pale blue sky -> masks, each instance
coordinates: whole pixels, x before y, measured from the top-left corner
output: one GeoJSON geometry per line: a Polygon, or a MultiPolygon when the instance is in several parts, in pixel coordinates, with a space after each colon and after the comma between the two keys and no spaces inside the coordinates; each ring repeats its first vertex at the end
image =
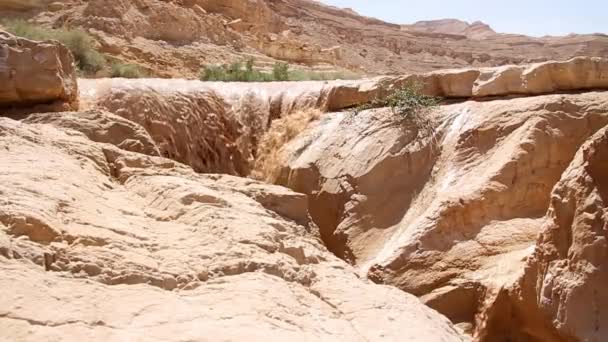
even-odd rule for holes
{"type": "Polygon", "coordinates": [[[449,18],[455,18],[471,22],[480,20],[490,25],[498,32],[511,33],[519,33],[536,36],[551,35],[566,35],[570,33],[608,33],[608,0],[322,0],[322,2],[336,6],[353,8],[361,14],[377,18],[394,23],[407,24],[422,20],[449,18]]]}

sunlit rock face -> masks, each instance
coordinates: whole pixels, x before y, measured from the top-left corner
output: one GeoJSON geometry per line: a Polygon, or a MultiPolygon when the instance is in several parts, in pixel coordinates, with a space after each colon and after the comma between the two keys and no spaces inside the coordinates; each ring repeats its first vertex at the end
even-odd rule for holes
{"type": "Polygon", "coordinates": [[[55,42],[36,42],[14,36],[0,29],[0,108],[42,105],[46,105],[46,110],[61,109],[73,109],[78,107],[78,91],[73,57],[67,48],[55,42]]]}
{"type": "MultiPolygon", "coordinates": [[[[460,341],[472,338],[481,341],[603,341],[606,336],[606,299],[601,290],[606,283],[606,201],[608,98],[604,60],[594,58],[495,68],[475,68],[353,81],[247,84],[208,83],[176,79],[101,79],[80,81],[80,98],[75,98],[74,70],[64,69],[60,52],[51,73],[28,74],[22,67],[10,72],[27,80],[10,103],[21,115],[0,108],[0,285],[5,292],[0,298],[0,331],[11,340],[239,340],[460,341]],[[405,116],[390,108],[352,109],[412,81],[420,81],[424,93],[448,99],[438,108],[405,116]],[[39,94],[34,85],[48,81],[49,74],[60,76],[55,97],[32,101],[21,94],[39,94]],[[38,106],[57,103],[62,109],[80,103],[80,111],[49,112],[38,106]],[[273,153],[270,167],[254,170],[264,153],[273,153]],[[274,185],[239,176],[251,175],[279,184],[274,185]],[[273,148],[264,141],[279,131],[273,148]]],[[[25,48],[65,49],[55,43],[24,42],[25,48]]]]}
{"type": "Polygon", "coordinates": [[[578,56],[605,57],[608,44],[606,36],[601,34],[571,35],[563,37],[537,37],[495,32],[487,25],[480,22],[468,23],[452,19],[421,22],[410,25],[399,25],[364,16],[348,9],[341,9],[310,0],[183,0],[177,1],[143,0],[0,0],[0,15],[9,18],[23,17],[50,27],[70,26],[82,28],[96,38],[103,53],[126,63],[136,63],[155,76],[198,78],[202,66],[237,62],[255,58],[257,68],[268,70],[277,61],[289,62],[296,69],[355,74],[365,76],[427,72],[448,68],[489,67],[557,60],[563,61],[578,56]]]}
{"type": "MultiPolygon", "coordinates": [[[[360,273],[379,283],[390,284],[418,296],[427,304],[445,314],[455,323],[471,324],[476,337],[490,341],[502,335],[520,339],[559,336],[591,341],[605,333],[593,331],[594,322],[608,323],[601,313],[570,315],[584,299],[574,299],[577,293],[593,296],[595,284],[605,284],[600,265],[604,239],[602,201],[602,143],[608,121],[608,95],[602,91],[576,95],[552,95],[482,102],[471,101],[443,106],[428,114],[431,128],[414,119],[402,119],[387,109],[325,115],[283,149],[283,163],[276,182],[308,195],[311,214],[328,249],[358,267],[360,273]],[[522,319],[506,320],[509,304],[524,295],[526,305],[538,311],[522,309],[522,319]],[[583,189],[567,190],[566,177],[586,184],[583,189]],[[595,160],[594,166],[576,167],[582,157],[595,160]],[[590,217],[579,224],[573,217],[589,213],[590,217]],[[585,230],[578,241],[570,230],[585,230]],[[537,327],[528,331],[525,324],[537,327]],[[581,249],[580,259],[574,251],[581,249]],[[505,288],[518,289],[506,293],[505,288]]],[[[606,307],[599,293],[593,301],[600,307],[606,307]]]]}
{"type": "MultiPolygon", "coordinates": [[[[214,340],[229,341],[257,340],[280,341],[372,341],[388,340],[463,341],[460,334],[446,317],[422,304],[417,298],[390,286],[378,285],[359,275],[354,268],[328,251],[318,237],[318,229],[309,217],[307,196],[282,187],[225,174],[202,174],[195,171],[215,171],[219,173],[246,173],[238,156],[246,138],[255,137],[244,124],[247,117],[264,112],[239,109],[237,92],[201,87],[161,90],[178,82],[142,88],[135,84],[121,83],[119,91],[110,90],[98,103],[89,101],[102,89],[82,87],[82,111],[40,112],[39,104],[20,97],[10,103],[24,110],[18,115],[0,108],[0,298],[0,339],[15,341],[124,341],[214,340]],[[178,162],[183,157],[192,167],[178,162]]],[[[24,78],[32,85],[46,82],[48,73],[32,73],[16,67],[16,79],[24,78]]],[[[284,90],[278,103],[293,104],[309,100],[289,100],[284,90]]],[[[264,105],[263,97],[254,97],[253,103],[264,105]]],[[[72,68],[64,78],[76,79],[72,68]]],[[[38,91],[27,87],[18,93],[38,91]]],[[[52,42],[48,48],[63,48],[52,42]]]]}
{"type": "Polygon", "coordinates": [[[0,117],[0,193],[4,194],[0,206],[0,282],[4,292],[0,302],[3,311],[0,323],[3,336],[12,340],[73,340],[84,336],[92,340],[125,339],[161,341],[172,339],[198,339],[241,340],[256,337],[279,341],[287,339],[299,341],[345,339],[355,341],[410,339],[424,338],[429,341],[461,341],[459,336],[445,317],[421,304],[416,298],[391,287],[376,285],[358,276],[353,268],[327,251],[314,234],[315,228],[308,218],[306,197],[283,188],[232,176],[195,174],[191,168],[167,159],[128,151],[117,140],[96,143],[79,131],[56,121],[44,123],[40,118],[22,122],[0,117]]]}

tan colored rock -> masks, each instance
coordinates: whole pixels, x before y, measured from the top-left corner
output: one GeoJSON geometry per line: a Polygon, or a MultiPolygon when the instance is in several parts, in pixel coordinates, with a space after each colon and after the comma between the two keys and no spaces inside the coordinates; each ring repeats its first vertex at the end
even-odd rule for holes
{"type": "Polygon", "coordinates": [[[0,30],[0,106],[9,107],[18,107],[31,106],[39,104],[56,104],[58,108],[71,109],[78,108],[78,91],[73,57],[67,48],[56,42],[36,42],[16,37],[0,30]]]}
{"type": "MultiPolygon", "coordinates": [[[[420,297],[424,302],[448,316],[455,323],[471,324],[478,337],[485,331],[485,319],[478,315],[494,312],[497,320],[508,319],[509,295],[500,289],[513,287],[525,271],[527,259],[533,254],[536,238],[541,231],[554,188],[585,141],[608,123],[608,94],[603,92],[575,95],[553,95],[483,102],[470,101],[446,106],[418,121],[399,120],[387,109],[350,113],[329,113],[285,147],[283,167],[277,182],[309,196],[310,213],[326,245],[337,255],[356,265],[361,273],[380,283],[391,284],[420,297]]],[[[506,327],[514,332],[512,338],[526,336],[525,318],[506,327]]],[[[591,324],[595,316],[580,313],[580,325],[591,324]]],[[[564,298],[549,306],[555,311],[557,303],[563,307],[568,300],[564,298]]]]}
{"type": "Polygon", "coordinates": [[[608,182],[608,127],[605,127],[588,140],[579,150],[552,193],[549,209],[533,254],[527,264],[522,278],[505,292],[502,306],[487,314],[487,328],[484,332],[488,339],[510,338],[515,325],[535,338],[547,340],[553,336],[554,340],[571,341],[604,341],[608,336],[608,317],[605,312],[608,302],[608,298],[603,290],[608,282],[606,263],[608,259],[608,182]],[[506,309],[513,313],[505,317],[497,311],[506,309]]]}
{"type": "Polygon", "coordinates": [[[0,0],[0,9],[5,9],[19,11],[25,11],[29,10],[42,8],[46,2],[49,2],[49,0],[0,0]]]}
{"type": "Polygon", "coordinates": [[[139,125],[133,122],[116,115],[98,110],[90,110],[82,112],[44,113],[33,114],[22,120],[27,123],[48,124],[67,130],[74,130],[82,133],[89,139],[95,142],[106,143],[112,144],[125,150],[153,156],[160,156],[159,150],[146,130],[139,125]]]}
{"type": "Polygon", "coordinates": [[[0,329],[3,337],[13,341],[106,340],[158,341],[187,340],[353,341],[408,340],[443,341],[462,341],[458,334],[444,317],[424,306],[415,298],[392,287],[376,285],[356,275],[354,269],[328,252],[309,230],[291,220],[307,215],[303,197],[283,188],[229,176],[196,174],[189,168],[170,160],[125,151],[108,144],[95,143],[80,134],[53,124],[26,123],[0,118],[0,227],[0,287],[4,290],[0,300],[0,329]],[[273,202],[282,203],[283,207],[275,208],[273,202]]]}
{"type": "Polygon", "coordinates": [[[56,12],[64,9],[65,8],[65,4],[61,2],[56,1],[49,4],[47,8],[50,11],[56,12]]]}
{"type": "Polygon", "coordinates": [[[359,82],[342,81],[329,84],[324,82],[262,83],[232,83],[155,79],[128,80],[124,79],[108,79],[84,80],[80,81],[83,103],[106,110],[143,126],[150,134],[163,155],[189,165],[199,172],[218,172],[239,175],[249,175],[256,157],[258,143],[274,119],[311,108],[326,109],[339,109],[370,100],[380,88],[376,81],[359,82]]]}
{"type": "Polygon", "coordinates": [[[219,172],[240,175],[249,175],[258,156],[258,145],[273,120],[293,113],[316,109],[323,111],[339,111],[369,102],[376,98],[384,96],[400,86],[416,81],[422,84],[426,94],[448,98],[463,98],[494,95],[506,96],[515,95],[533,95],[538,93],[556,91],[574,91],[598,88],[608,89],[602,76],[608,64],[604,59],[577,58],[567,62],[553,62],[520,67],[485,69],[444,70],[426,74],[347,81],[315,82],[233,83],[156,79],[140,79],[136,80],[114,79],[80,80],[82,102],[88,106],[98,107],[142,125],[150,134],[163,155],[191,166],[198,172],[219,172]],[[510,77],[510,70],[526,71],[525,77],[510,77]]]}
{"type": "Polygon", "coordinates": [[[462,35],[474,39],[481,39],[493,36],[497,34],[490,26],[479,21],[470,23],[455,19],[444,19],[440,20],[420,21],[410,25],[405,25],[401,28],[408,30],[432,33],[441,33],[451,35],[462,35]]]}
{"type": "Polygon", "coordinates": [[[564,62],[552,61],[521,66],[511,65],[493,68],[441,70],[425,74],[407,76],[394,79],[388,82],[397,84],[413,80],[421,82],[425,85],[424,92],[430,95],[450,98],[487,97],[502,97],[512,95],[535,95],[586,90],[608,89],[608,60],[601,58],[578,57],[564,62]]]}
{"type": "Polygon", "coordinates": [[[32,1],[0,0],[0,14],[9,17],[23,15],[36,21],[56,27],[68,24],[97,32],[107,40],[115,42],[119,48],[102,51],[122,61],[139,64],[163,77],[179,77],[198,78],[201,65],[243,61],[253,56],[260,64],[272,65],[277,59],[310,66],[313,70],[350,71],[363,75],[380,75],[428,72],[448,68],[489,67],[557,60],[567,60],[576,56],[605,56],[607,44],[605,36],[597,34],[537,38],[510,34],[498,34],[480,21],[470,24],[451,19],[405,25],[393,24],[360,15],[353,11],[325,5],[320,1],[302,0],[271,1],[267,0],[187,0],[173,1],[151,0],[107,0],[73,1],[56,12],[47,12],[47,6],[38,5],[56,2],[52,0],[32,1]],[[241,23],[226,26],[222,24],[241,18],[241,23]],[[15,8],[22,10],[25,6],[26,13],[14,12],[15,8]],[[287,30],[291,33],[287,36],[281,35],[287,30]]]}
{"type": "Polygon", "coordinates": [[[601,89],[608,87],[608,61],[600,58],[586,58],[580,57],[564,62],[549,62],[537,64],[526,67],[508,67],[487,73],[483,72],[475,83],[473,92],[475,97],[494,96],[503,96],[507,94],[516,94],[529,95],[544,94],[562,91],[601,89]]]}

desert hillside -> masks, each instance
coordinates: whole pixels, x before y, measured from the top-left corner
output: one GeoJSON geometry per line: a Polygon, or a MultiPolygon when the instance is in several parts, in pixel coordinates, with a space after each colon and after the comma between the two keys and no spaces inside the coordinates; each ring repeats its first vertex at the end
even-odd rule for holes
{"type": "Polygon", "coordinates": [[[608,340],[608,129],[608,59],[602,57],[607,39],[601,35],[535,38],[497,33],[486,24],[446,19],[397,26],[308,0],[246,1],[180,0],[0,1],[4,27],[21,35],[0,31],[0,341],[257,341],[600,342],[608,340]],[[359,80],[276,81],[286,60],[292,70],[359,72],[359,80]],[[213,81],[196,79],[206,63],[226,63],[249,60],[234,69],[206,69],[235,79],[213,81]]]}
{"type": "Polygon", "coordinates": [[[125,62],[140,65],[156,76],[196,78],[203,65],[239,61],[254,58],[260,68],[267,67],[278,60],[290,63],[296,67],[324,71],[347,71],[360,75],[373,75],[431,71],[445,68],[495,66],[567,59],[577,56],[604,56],[608,54],[608,37],[602,34],[536,38],[494,32],[489,26],[479,22],[471,24],[456,20],[443,20],[422,22],[409,25],[397,25],[359,15],[351,10],[343,10],[309,0],[255,0],[251,1],[229,0],[137,0],[66,0],[60,1],[38,0],[23,1],[1,0],[0,5],[0,17],[21,17],[48,27],[81,27],[94,36],[101,52],[125,62]]]}

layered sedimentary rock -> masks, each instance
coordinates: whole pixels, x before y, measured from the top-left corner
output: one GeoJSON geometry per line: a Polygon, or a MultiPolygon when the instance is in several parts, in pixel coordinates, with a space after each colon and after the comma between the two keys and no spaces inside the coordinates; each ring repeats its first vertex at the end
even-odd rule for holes
{"type": "Polygon", "coordinates": [[[133,122],[113,114],[99,110],[90,110],[81,112],[45,113],[38,113],[27,116],[23,121],[29,123],[35,123],[39,124],[46,123],[66,130],[71,130],[82,133],[88,138],[94,142],[109,143],[126,150],[153,156],[160,156],[159,150],[149,134],[143,127],[133,122]]]}
{"type": "Polygon", "coordinates": [[[257,145],[273,120],[305,109],[335,110],[347,108],[370,100],[396,81],[391,78],[358,81],[271,83],[218,83],[182,80],[147,79],[137,80],[114,79],[80,80],[83,106],[100,108],[142,125],[151,135],[164,156],[189,165],[199,172],[217,172],[240,175],[248,175],[257,156],[257,145]]]}
{"type": "MultiPolygon", "coordinates": [[[[583,299],[575,299],[575,293],[594,293],[582,289],[605,284],[601,271],[594,271],[594,266],[566,266],[575,251],[569,248],[568,228],[551,228],[551,219],[569,227],[573,223],[567,217],[555,218],[557,209],[548,209],[559,204],[565,215],[574,215],[577,211],[589,213],[589,226],[602,227],[603,208],[594,212],[584,208],[601,208],[603,161],[584,168],[599,178],[581,175],[581,167],[574,167],[584,154],[589,161],[603,151],[602,139],[597,138],[576,157],[577,150],[600,129],[608,124],[608,95],[602,91],[576,95],[553,95],[484,102],[471,101],[443,106],[422,120],[403,119],[389,109],[327,114],[282,150],[284,161],[276,182],[308,195],[311,215],[318,225],[325,244],[336,254],[354,264],[376,282],[390,284],[421,297],[424,302],[466,327],[470,325],[480,339],[509,336],[516,339],[537,338],[542,341],[561,335],[564,339],[593,340],[604,334],[600,329],[593,335],[591,325],[602,326],[608,322],[600,314],[571,314],[583,299]],[[522,285],[521,292],[513,291],[512,298],[525,298],[540,306],[545,314],[522,316],[509,321],[509,295],[502,288],[516,288],[522,276],[531,272],[528,258],[537,257],[543,271],[528,278],[538,296],[522,285]],[[552,189],[563,178],[587,179],[587,186],[599,193],[590,197],[600,202],[589,202],[586,197],[576,200],[558,189],[552,196],[552,189]],[[525,328],[529,326],[543,326],[550,321],[543,334],[525,328]],[[493,318],[495,330],[489,335],[487,328],[493,318]],[[552,233],[566,240],[553,241],[552,233]],[[543,231],[541,237],[535,250],[536,238],[543,231]]],[[[583,233],[577,247],[601,258],[603,239],[600,233],[583,233]]],[[[599,294],[595,300],[598,308],[605,307],[599,294]]]]}
{"type": "Polygon", "coordinates": [[[451,35],[460,35],[475,39],[481,39],[497,35],[497,33],[488,25],[479,21],[470,23],[455,19],[441,19],[439,20],[420,21],[410,25],[403,25],[402,29],[422,32],[451,35]]]}
{"type": "Polygon", "coordinates": [[[521,66],[510,66],[498,68],[451,70],[398,77],[381,77],[364,80],[319,82],[263,83],[221,83],[180,80],[148,79],[136,80],[112,79],[80,80],[82,106],[97,107],[139,124],[148,131],[164,156],[192,166],[197,172],[219,172],[245,176],[250,174],[258,155],[258,145],[273,120],[313,108],[322,111],[337,111],[357,106],[387,94],[400,86],[416,82],[421,84],[425,93],[446,98],[488,97],[543,94],[562,91],[577,91],[608,88],[608,61],[597,58],[577,58],[563,62],[550,62],[521,66]]]}
{"type": "Polygon", "coordinates": [[[409,72],[426,72],[445,68],[484,67],[527,63],[551,60],[566,60],[576,56],[605,56],[608,50],[608,38],[602,34],[536,38],[519,35],[497,34],[485,24],[477,22],[470,25],[456,20],[431,21],[407,25],[392,24],[360,15],[351,10],[335,8],[312,0],[249,1],[199,0],[167,1],[158,0],[118,1],[98,0],[63,0],[51,2],[51,6],[39,6],[49,0],[17,2],[13,0],[0,1],[0,15],[20,16],[45,25],[57,27],[66,25],[84,28],[97,38],[103,52],[126,62],[139,64],[154,75],[197,78],[203,65],[239,61],[254,58],[260,68],[266,68],[277,60],[283,60],[307,68],[318,70],[346,70],[365,75],[398,74],[409,72]],[[32,11],[21,14],[13,12],[16,4],[22,8],[22,3],[35,4],[32,11]]]}
{"type": "Polygon", "coordinates": [[[73,57],[67,48],[56,42],[36,42],[16,37],[0,30],[0,107],[10,107],[29,106],[39,104],[53,104],[56,108],[71,109],[77,108],[78,98],[78,91],[73,57]]]}

